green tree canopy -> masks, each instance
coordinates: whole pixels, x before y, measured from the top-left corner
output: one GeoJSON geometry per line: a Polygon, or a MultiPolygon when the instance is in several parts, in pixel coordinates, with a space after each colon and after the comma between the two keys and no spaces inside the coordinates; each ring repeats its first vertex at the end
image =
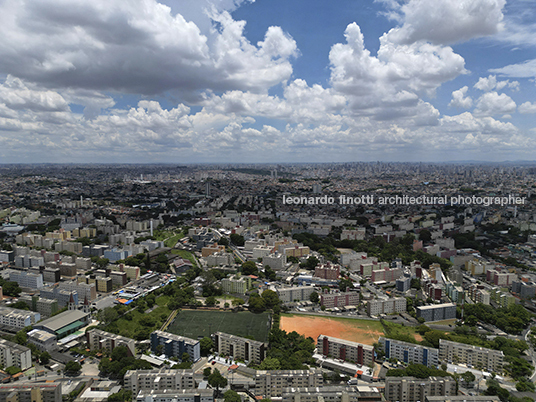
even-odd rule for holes
{"type": "Polygon", "coordinates": [[[208,382],[209,384],[212,388],[216,388],[216,396],[219,395],[219,389],[222,388],[226,387],[228,383],[228,380],[224,377],[223,377],[218,369],[214,369],[214,370],[210,375],[208,378],[208,382]]]}
{"type": "Polygon", "coordinates": [[[231,390],[227,390],[223,395],[224,399],[224,402],[241,402],[241,398],[239,394],[235,391],[231,390]]]}

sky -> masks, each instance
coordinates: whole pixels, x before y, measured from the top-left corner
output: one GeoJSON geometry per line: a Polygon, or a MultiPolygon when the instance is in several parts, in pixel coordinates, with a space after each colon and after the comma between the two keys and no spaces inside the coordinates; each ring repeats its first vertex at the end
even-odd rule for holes
{"type": "Polygon", "coordinates": [[[532,0],[165,0],[0,0],[0,163],[274,163],[379,161],[423,162],[536,160],[536,3],[532,0]]]}

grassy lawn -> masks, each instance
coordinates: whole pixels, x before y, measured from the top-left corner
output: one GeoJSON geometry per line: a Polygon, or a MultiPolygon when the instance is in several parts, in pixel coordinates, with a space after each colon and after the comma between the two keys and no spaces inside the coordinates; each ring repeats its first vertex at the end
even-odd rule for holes
{"type": "Polygon", "coordinates": [[[151,332],[160,329],[169,316],[171,312],[166,305],[169,300],[169,296],[161,296],[156,299],[156,304],[153,310],[149,312],[149,307],[145,312],[141,313],[136,309],[130,311],[122,317],[108,325],[104,330],[124,336],[136,339],[136,334],[142,330],[151,332]]]}
{"type": "Polygon", "coordinates": [[[244,337],[251,337],[259,341],[267,341],[270,328],[270,317],[269,313],[256,314],[249,312],[238,312],[238,313],[218,311],[181,310],[172,324],[168,327],[167,332],[173,333],[195,339],[206,336],[218,331],[244,337]]]}
{"type": "Polygon", "coordinates": [[[193,256],[189,251],[185,250],[178,250],[174,249],[170,251],[172,252],[170,253],[175,254],[180,256],[184,259],[186,259],[190,261],[195,266],[197,266],[196,262],[193,256]]]}
{"type": "Polygon", "coordinates": [[[174,235],[166,240],[164,243],[166,247],[173,248],[177,243],[180,239],[184,237],[184,235],[181,231],[181,233],[174,235]]]}

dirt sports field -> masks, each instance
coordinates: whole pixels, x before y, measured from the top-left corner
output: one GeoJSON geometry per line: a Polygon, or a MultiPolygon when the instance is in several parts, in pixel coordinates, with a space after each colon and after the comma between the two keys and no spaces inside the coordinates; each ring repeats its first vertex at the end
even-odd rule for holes
{"type": "Polygon", "coordinates": [[[281,320],[281,329],[290,332],[295,331],[307,337],[311,337],[316,341],[320,334],[365,344],[370,345],[378,341],[379,336],[383,336],[384,334],[381,324],[377,321],[334,318],[327,317],[300,315],[282,315],[281,320]]]}

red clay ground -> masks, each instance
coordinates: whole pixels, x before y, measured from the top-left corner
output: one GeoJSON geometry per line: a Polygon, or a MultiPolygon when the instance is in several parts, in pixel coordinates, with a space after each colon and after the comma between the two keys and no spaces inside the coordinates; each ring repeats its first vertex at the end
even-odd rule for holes
{"type": "Polygon", "coordinates": [[[379,329],[379,322],[372,321],[368,323],[363,320],[340,320],[324,317],[318,317],[294,315],[293,317],[281,316],[281,329],[290,332],[295,331],[307,337],[311,337],[316,341],[320,334],[369,345],[377,342],[379,337],[384,335],[383,331],[379,329]]]}

